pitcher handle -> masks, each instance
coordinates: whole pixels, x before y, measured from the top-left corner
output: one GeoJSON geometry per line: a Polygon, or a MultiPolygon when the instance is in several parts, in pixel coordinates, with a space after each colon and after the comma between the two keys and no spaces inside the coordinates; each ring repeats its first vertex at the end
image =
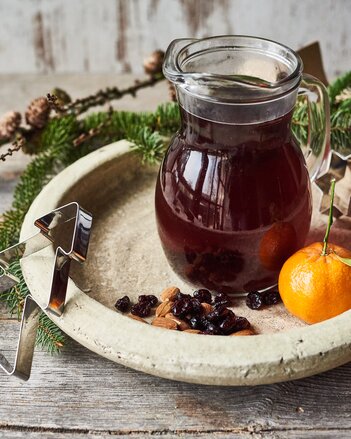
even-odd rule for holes
{"type": "Polygon", "coordinates": [[[327,173],[329,169],[331,157],[330,138],[330,114],[329,99],[327,89],[321,81],[309,74],[303,74],[298,94],[307,96],[308,124],[307,143],[300,146],[304,154],[311,181],[315,181],[319,177],[327,173]]]}

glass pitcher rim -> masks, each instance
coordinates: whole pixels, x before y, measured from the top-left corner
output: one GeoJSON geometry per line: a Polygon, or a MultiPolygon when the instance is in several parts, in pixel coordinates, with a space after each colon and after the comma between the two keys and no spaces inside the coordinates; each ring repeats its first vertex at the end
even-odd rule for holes
{"type": "Polygon", "coordinates": [[[265,38],[246,35],[220,35],[203,38],[182,38],[173,40],[167,49],[163,66],[163,72],[166,78],[178,86],[195,95],[201,95],[200,88],[214,89],[240,87],[247,90],[251,96],[247,94],[245,98],[237,100],[247,102],[254,102],[273,99],[295,89],[300,82],[303,68],[303,64],[299,55],[291,48],[281,43],[265,38]],[[276,81],[271,81],[252,75],[225,74],[209,72],[191,71],[184,70],[184,63],[192,57],[223,50],[232,49],[233,53],[237,53],[245,51],[263,55],[268,58],[279,60],[288,68],[289,61],[291,69],[284,77],[276,81]],[[231,42],[226,46],[223,42],[231,42]],[[193,48],[195,53],[190,53],[193,48]],[[287,55],[285,59],[282,54],[287,55]],[[243,45],[238,45],[239,41],[243,45]]]}

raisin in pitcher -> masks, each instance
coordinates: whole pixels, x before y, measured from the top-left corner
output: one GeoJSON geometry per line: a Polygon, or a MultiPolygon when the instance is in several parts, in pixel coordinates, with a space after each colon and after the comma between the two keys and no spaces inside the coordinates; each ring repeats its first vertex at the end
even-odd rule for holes
{"type": "Polygon", "coordinates": [[[294,51],[280,44],[259,38],[240,36],[223,36],[197,40],[174,40],[168,48],[164,65],[164,74],[176,87],[182,125],[171,142],[160,169],[156,187],[156,215],[159,234],[165,254],[173,270],[189,283],[220,292],[235,293],[268,288],[276,283],[280,268],[288,257],[303,246],[310,227],[312,208],[310,181],[327,171],[330,162],[328,97],[324,86],[316,79],[308,75],[302,75],[302,61],[294,51]],[[303,95],[308,108],[318,114],[319,126],[310,125],[307,145],[299,145],[291,130],[293,111],[298,95],[303,95]]]}

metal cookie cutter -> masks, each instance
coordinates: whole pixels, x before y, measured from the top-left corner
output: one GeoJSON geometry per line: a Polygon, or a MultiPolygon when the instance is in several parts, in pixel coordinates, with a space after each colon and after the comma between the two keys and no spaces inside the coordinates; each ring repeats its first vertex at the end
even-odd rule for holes
{"type": "Polygon", "coordinates": [[[17,284],[20,280],[8,272],[9,265],[15,260],[29,256],[53,244],[57,244],[53,235],[57,231],[65,226],[74,221],[73,231],[67,251],[59,244],[56,249],[50,295],[47,305],[42,308],[31,295],[27,296],[24,303],[19,337],[15,361],[13,367],[9,362],[0,352],[0,367],[9,376],[13,375],[23,380],[28,380],[30,376],[40,313],[42,309],[49,315],[53,313],[57,315],[62,315],[65,303],[71,260],[82,263],[86,260],[92,223],[92,215],[73,202],[52,211],[38,219],[33,223],[39,228],[39,232],[26,240],[0,252],[0,293],[5,291],[17,284]]]}

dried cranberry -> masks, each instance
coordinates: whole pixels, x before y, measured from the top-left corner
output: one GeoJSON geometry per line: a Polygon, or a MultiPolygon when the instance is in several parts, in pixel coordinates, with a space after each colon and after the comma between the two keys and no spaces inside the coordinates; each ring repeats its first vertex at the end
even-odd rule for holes
{"type": "Polygon", "coordinates": [[[129,308],[131,303],[130,298],[127,296],[123,296],[122,298],[118,299],[115,305],[115,308],[123,313],[128,311],[129,308]]]}
{"type": "Polygon", "coordinates": [[[213,322],[218,322],[224,319],[231,311],[223,305],[217,305],[214,309],[214,310],[209,313],[206,317],[208,321],[213,322]]]}
{"type": "Polygon", "coordinates": [[[220,293],[219,293],[214,297],[213,304],[216,305],[228,305],[232,302],[231,301],[230,297],[226,294],[222,292],[220,293]]]}
{"type": "Polygon", "coordinates": [[[208,335],[221,335],[222,333],[218,327],[214,324],[212,323],[208,323],[205,328],[203,332],[208,335]]]}
{"type": "Polygon", "coordinates": [[[259,292],[255,291],[248,293],[248,294],[246,298],[246,304],[250,309],[257,310],[262,308],[264,304],[262,295],[259,292]]]}
{"type": "Polygon", "coordinates": [[[153,295],[140,295],[138,298],[138,302],[144,304],[144,303],[149,305],[152,307],[157,305],[158,301],[157,297],[153,295]]]}
{"type": "Polygon", "coordinates": [[[277,304],[281,300],[280,295],[278,291],[268,291],[264,293],[263,294],[263,300],[265,305],[269,305],[268,306],[277,304]]]}
{"type": "Polygon", "coordinates": [[[183,299],[191,299],[191,295],[189,294],[185,294],[181,292],[178,292],[175,298],[175,302],[176,301],[183,299]]]}
{"type": "Polygon", "coordinates": [[[209,290],[205,289],[201,289],[194,291],[193,296],[193,297],[197,299],[202,303],[206,303],[210,304],[212,300],[212,296],[209,290]]]}
{"type": "Polygon", "coordinates": [[[190,312],[194,315],[198,315],[202,314],[203,310],[201,303],[197,298],[192,298],[191,301],[192,307],[192,311],[190,312]]]}
{"type": "Polygon", "coordinates": [[[207,321],[204,317],[200,316],[193,316],[189,321],[190,327],[193,329],[197,329],[202,330],[206,327],[207,321]]]}
{"type": "Polygon", "coordinates": [[[234,313],[230,313],[232,314],[228,314],[224,319],[219,325],[220,330],[225,334],[229,334],[233,332],[233,327],[234,329],[237,323],[237,318],[234,313]]]}
{"type": "Polygon", "coordinates": [[[144,317],[148,317],[150,315],[151,309],[150,305],[145,303],[138,303],[134,305],[133,305],[131,309],[131,313],[134,315],[144,318],[144,317]]]}
{"type": "Polygon", "coordinates": [[[178,300],[176,300],[172,307],[172,312],[175,316],[180,317],[184,316],[191,313],[193,309],[193,306],[191,301],[192,300],[187,297],[185,297],[178,300]]]}
{"type": "Polygon", "coordinates": [[[235,332],[240,331],[245,329],[249,329],[251,326],[250,322],[244,317],[240,317],[236,316],[235,319],[235,324],[232,329],[232,332],[235,332]]]}

